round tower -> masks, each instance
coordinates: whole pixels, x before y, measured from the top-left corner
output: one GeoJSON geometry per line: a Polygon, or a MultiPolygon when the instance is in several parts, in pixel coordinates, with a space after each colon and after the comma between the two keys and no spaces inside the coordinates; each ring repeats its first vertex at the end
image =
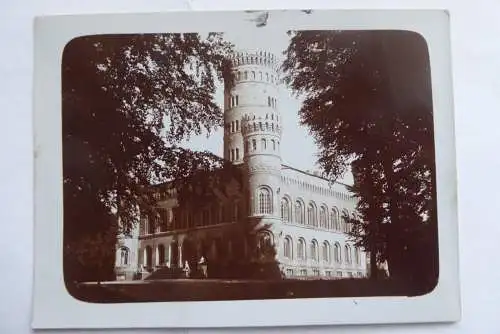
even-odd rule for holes
{"type": "Polygon", "coordinates": [[[224,157],[236,164],[243,163],[247,181],[245,186],[249,201],[248,206],[250,219],[259,223],[271,225],[280,221],[279,198],[279,193],[281,178],[281,157],[280,153],[281,133],[281,116],[279,112],[279,65],[276,57],[271,53],[264,51],[247,51],[236,52],[233,58],[233,63],[236,80],[231,90],[226,90],[225,97],[226,106],[225,111],[224,157]]]}

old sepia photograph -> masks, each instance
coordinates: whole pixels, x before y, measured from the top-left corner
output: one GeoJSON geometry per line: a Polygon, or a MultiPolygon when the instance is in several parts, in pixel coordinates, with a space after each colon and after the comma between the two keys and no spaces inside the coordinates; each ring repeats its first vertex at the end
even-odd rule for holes
{"type": "MultiPolygon", "coordinates": [[[[433,72],[427,39],[422,34],[408,29],[307,29],[284,24],[273,25],[273,17],[281,11],[249,11],[239,13],[244,29],[204,29],[177,31],[81,34],[66,41],[60,57],[61,182],[62,200],[60,209],[62,276],[67,295],[87,304],[121,304],[125,303],[319,299],[327,298],[402,297],[409,300],[430,294],[440,282],[440,249],[438,216],[433,72]]],[[[294,12],[295,17],[306,20],[315,14],[314,9],[294,12]]]]}

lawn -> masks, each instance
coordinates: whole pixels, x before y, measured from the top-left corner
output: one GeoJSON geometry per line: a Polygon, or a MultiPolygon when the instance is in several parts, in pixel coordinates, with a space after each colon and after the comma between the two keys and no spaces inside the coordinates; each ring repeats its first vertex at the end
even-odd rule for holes
{"type": "Polygon", "coordinates": [[[373,281],[366,279],[320,280],[254,280],[250,281],[244,280],[217,280],[172,279],[168,280],[135,281],[127,282],[81,283],[67,286],[71,296],[83,301],[98,303],[149,302],[188,301],[248,300],[253,299],[313,298],[352,297],[385,296],[409,296],[422,294],[407,284],[401,284],[391,280],[373,281]]]}

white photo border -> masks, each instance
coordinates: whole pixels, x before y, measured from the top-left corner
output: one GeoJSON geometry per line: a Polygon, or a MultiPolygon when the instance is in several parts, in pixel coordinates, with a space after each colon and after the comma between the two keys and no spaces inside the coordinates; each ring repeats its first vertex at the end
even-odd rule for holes
{"type": "Polygon", "coordinates": [[[449,13],[443,10],[315,10],[307,16],[297,10],[284,11],[272,11],[272,25],[283,30],[306,29],[351,29],[364,30],[397,29],[414,31],[423,36],[427,42],[431,65],[436,155],[439,248],[439,283],[431,293],[417,297],[372,297],[225,301],[96,304],[79,301],[68,293],[64,284],[62,260],[62,241],[63,219],[61,115],[61,65],[63,50],[66,44],[75,37],[98,34],[116,34],[224,31],[249,28],[243,24],[245,12],[197,11],[142,14],[115,14],[42,17],[35,19],[34,109],[35,155],[35,216],[34,281],[32,326],[37,329],[58,328],[169,328],[224,327],[300,326],[311,325],[439,322],[451,322],[460,320],[460,294],[459,290],[457,190],[449,21],[449,13]]]}

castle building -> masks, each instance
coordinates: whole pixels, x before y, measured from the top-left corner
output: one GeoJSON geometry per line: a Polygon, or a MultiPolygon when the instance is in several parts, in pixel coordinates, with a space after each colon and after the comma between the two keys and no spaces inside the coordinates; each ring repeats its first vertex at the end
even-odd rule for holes
{"type": "Polygon", "coordinates": [[[241,226],[253,226],[261,228],[260,237],[275,248],[274,258],[284,276],[288,278],[312,278],[331,279],[347,277],[365,277],[367,273],[367,254],[350,242],[346,233],[350,227],[343,219],[343,215],[353,215],[357,201],[349,193],[346,185],[339,183],[332,184],[315,173],[300,170],[283,164],[280,152],[282,129],[279,95],[280,76],[277,58],[267,51],[237,51],[232,58],[236,81],[224,94],[224,158],[234,164],[241,172],[241,179],[228,180],[211,190],[203,201],[180,203],[175,189],[167,185],[158,187],[157,198],[160,215],[154,218],[154,225],[151,218],[143,217],[131,236],[119,240],[116,257],[116,271],[118,279],[129,279],[138,271],[152,272],[163,267],[182,267],[188,258],[206,256],[209,263],[227,263],[245,256],[249,249],[241,226]]]}

